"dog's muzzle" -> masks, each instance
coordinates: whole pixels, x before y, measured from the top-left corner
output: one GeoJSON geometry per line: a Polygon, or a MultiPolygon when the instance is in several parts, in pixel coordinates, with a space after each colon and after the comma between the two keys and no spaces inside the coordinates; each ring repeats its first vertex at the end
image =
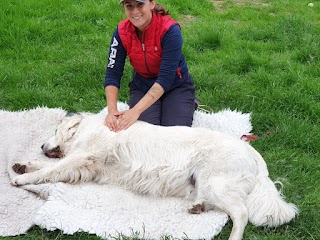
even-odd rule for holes
{"type": "Polygon", "coordinates": [[[41,148],[44,152],[45,155],[50,158],[60,158],[62,157],[62,153],[60,147],[61,146],[54,147],[56,148],[48,149],[44,149],[44,145],[42,145],[41,148]]]}

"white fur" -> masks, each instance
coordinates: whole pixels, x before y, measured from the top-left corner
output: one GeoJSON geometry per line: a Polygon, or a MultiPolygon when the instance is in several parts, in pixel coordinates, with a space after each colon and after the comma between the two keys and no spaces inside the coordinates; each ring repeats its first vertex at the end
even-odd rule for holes
{"type": "Polygon", "coordinates": [[[166,127],[156,126],[138,121],[127,130],[116,133],[109,130],[104,124],[104,116],[100,114],[77,114],[71,117],[65,117],[57,129],[56,134],[43,145],[43,151],[49,155],[54,149],[59,146],[64,156],[61,161],[55,162],[49,161],[45,164],[38,162],[22,162],[18,164],[26,166],[26,173],[18,176],[11,181],[15,185],[35,184],[47,182],[67,182],[72,183],[93,181],[103,184],[109,184],[120,185],[137,193],[155,196],[173,196],[189,199],[194,202],[189,210],[199,209],[199,205],[208,210],[215,208],[225,211],[233,221],[233,228],[229,239],[236,240],[242,239],[243,233],[248,220],[256,225],[277,226],[288,222],[294,218],[298,211],[295,205],[286,203],[268,176],[267,166],[260,154],[249,144],[225,134],[202,128],[177,127],[166,127]],[[195,184],[191,184],[194,178],[195,184]]]}

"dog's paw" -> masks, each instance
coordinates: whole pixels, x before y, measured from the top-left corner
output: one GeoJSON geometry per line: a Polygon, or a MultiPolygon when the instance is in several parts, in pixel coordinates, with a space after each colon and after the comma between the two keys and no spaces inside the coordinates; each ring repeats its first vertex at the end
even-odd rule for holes
{"type": "Polygon", "coordinates": [[[193,205],[189,208],[188,207],[188,212],[191,214],[199,214],[205,211],[205,207],[203,203],[197,203],[193,205]]]}
{"type": "Polygon", "coordinates": [[[12,182],[12,185],[16,186],[20,186],[28,184],[27,178],[23,175],[19,175],[12,179],[11,184],[12,182]]]}
{"type": "Polygon", "coordinates": [[[14,171],[15,172],[19,174],[22,174],[26,173],[26,165],[22,165],[18,163],[17,163],[13,165],[12,168],[14,171]]]}

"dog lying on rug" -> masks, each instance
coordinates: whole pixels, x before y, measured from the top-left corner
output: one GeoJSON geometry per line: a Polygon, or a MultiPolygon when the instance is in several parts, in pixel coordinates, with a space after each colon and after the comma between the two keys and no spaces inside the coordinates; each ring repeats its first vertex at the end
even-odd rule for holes
{"type": "Polygon", "coordinates": [[[65,117],[57,129],[55,135],[42,146],[44,153],[51,158],[62,158],[62,161],[47,161],[19,162],[13,165],[13,170],[21,175],[16,176],[12,181],[13,185],[37,184],[48,182],[61,182],[72,183],[93,181],[102,184],[108,184],[119,185],[138,193],[157,197],[170,196],[185,198],[194,202],[187,211],[197,214],[210,209],[217,208],[227,213],[233,222],[231,234],[229,239],[235,240],[242,239],[243,233],[248,220],[256,226],[278,226],[292,220],[298,212],[297,207],[290,203],[286,203],[274,184],[269,178],[266,164],[260,154],[247,143],[225,134],[202,128],[176,127],[161,127],[138,121],[127,130],[118,132],[111,132],[104,124],[104,115],[81,113],[65,117]]]}

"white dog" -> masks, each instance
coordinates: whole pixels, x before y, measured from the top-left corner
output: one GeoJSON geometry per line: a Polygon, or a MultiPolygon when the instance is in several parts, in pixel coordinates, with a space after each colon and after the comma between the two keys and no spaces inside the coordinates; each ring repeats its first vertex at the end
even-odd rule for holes
{"type": "Polygon", "coordinates": [[[120,132],[112,132],[104,124],[105,115],[99,114],[82,114],[67,115],[58,127],[54,136],[41,147],[48,157],[61,157],[62,161],[23,162],[17,163],[12,167],[16,172],[22,174],[11,180],[14,185],[36,184],[48,182],[61,182],[72,183],[93,181],[102,184],[109,184],[120,185],[141,194],[156,196],[172,196],[186,198],[193,202],[189,209],[189,213],[198,213],[215,208],[220,209],[228,214],[233,222],[233,228],[229,239],[236,240],[242,239],[245,227],[248,221],[258,226],[278,226],[288,222],[294,218],[298,211],[297,206],[285,202],[282,196],[277,190],[274,184],[269,178],[266,164],[260,154],[249,144],[228,135],[202,128],[177,127],[161,127],[138,121],[128,129],[120,132]]]}

